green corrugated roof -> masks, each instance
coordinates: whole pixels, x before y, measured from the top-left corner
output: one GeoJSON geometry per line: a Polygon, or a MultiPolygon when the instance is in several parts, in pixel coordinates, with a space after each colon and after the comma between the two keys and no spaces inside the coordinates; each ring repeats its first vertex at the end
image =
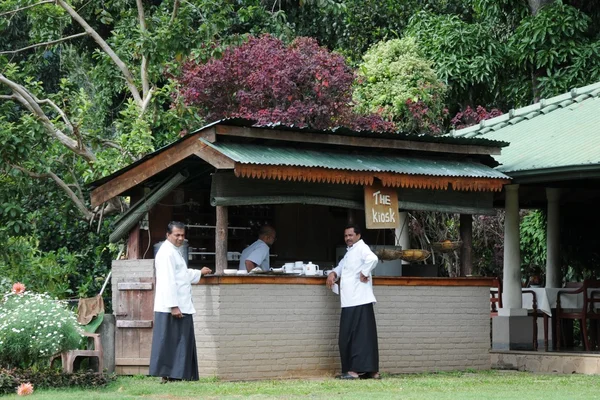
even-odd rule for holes
{"type": "Polygon", "coordinates": [[[276,122],[265,124],[260,124],[256,121],[242,118],[226,118],[207,125],[197,130],[192,132],[192,134],[202,131],[212,126],[219,125],[228,125],[232,126],[267,129],[282,131],[305,133],[312,133],[326,135],[331,134],[352,137],[357,137],[383,139],[388,139],[400,141],[408,141],[432,143],[445,144],[470,145],[474,145],[486,147],[504,147],[508,145],[508,142],[496,141],[481,137],[473,138],[462,138],[445,135],[439,136],[435,136],[428,134],[407,133],[403,132],[384,132],[365,130],[353,130],[349,128],[341,126],[329,129],[316,129],[304,126],[286,125],[280,122],[276,122]]]}
{"type": "Polygon", "coordinates": [[[211,143],[203,139],[199,139],[205,143],[236,162],[244,164],[291,166],[306,167],[313,167],[342,170],[357,171],[390,172],[414,175],[460,177],[471,177],[509,179],[506,175],[485,165],[469,160],[456,160],[440,158],[426,158],[366,153],[356,154],[348,152],[340,152],[305,149],[294,147],[281,147],[223,142],[211,143]]]}
{"type": "Polygon", "coordinates": [[[538,102],[532,105],[514,110],[499,117],[483,121],[480,124],[450,133],[456,137],[473,138],[477,137],[510,142],[509,146],[503,149],[501,155],[493,156],[501,165],[495,168],[510,175],[512,172],[561,169],[572,167],[600,165],[600,82],[585,87],[574,89],[568,93],[538,102]]]}

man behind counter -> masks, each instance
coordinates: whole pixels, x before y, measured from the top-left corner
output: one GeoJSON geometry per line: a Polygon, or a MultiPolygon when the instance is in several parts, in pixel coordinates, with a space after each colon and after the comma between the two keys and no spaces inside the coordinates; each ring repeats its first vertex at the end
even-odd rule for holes
{"type": "Polygon", "coordinates": [[[259,231],[258,240],[243,250],[240,257],[239,270],[244,270],[249,272],[253,269],[258,266],[264,271],[270,271],[269,252],[270,248],[276,239],[276,232],[273,227],[266,225],[261,227],[259,231]]]}

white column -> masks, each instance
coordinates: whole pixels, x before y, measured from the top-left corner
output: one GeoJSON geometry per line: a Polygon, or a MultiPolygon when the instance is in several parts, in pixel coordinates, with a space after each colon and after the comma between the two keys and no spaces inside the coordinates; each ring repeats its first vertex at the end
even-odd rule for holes
{"type": "Polygon", "coordinates": [[[527,310],[522,309],[521,276],[520,240],[519,223],[519,213],[518,184],[505,186],[505,213],[504,236],[504,254],[503,277],[503,309],[499,310],[499,315],[508,316],[517,316],[526,315],[527,310]]]}
{"type": "MultiPolygon", "coordinates": [[[[395,230],[395,235],[396,241],[395,245],[400,246],[405,250],[410,248],[409,227],[409,221],[408,212],[403,211],[398,213],[399,221],[399,226],[395,230]]],[[[402,264],[410,264],[406,261],[402,261],[402,264]]]]}
{"type": "Polygon", "coordinates": [[[546,188],[547,202],[547,249],[546,272],[546,279],[545,288],[558,288],[562,286],[561,284],[562,278],[560,272],[559,234],[560,230],[559,217],[560,207],[559,209],[560,189],[554,188],[546,188]]]}

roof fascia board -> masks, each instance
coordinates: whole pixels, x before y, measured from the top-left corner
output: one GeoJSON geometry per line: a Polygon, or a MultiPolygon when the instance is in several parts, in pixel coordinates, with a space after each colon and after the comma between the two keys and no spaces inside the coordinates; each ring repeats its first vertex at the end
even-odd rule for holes
{"type": "Polygon", "coordinates": [[[193,153],[200,158],[213,166],[218,169],[234,169],[235,165],[235,161],[230,158],[222,153],[218,150],[213,147],[207,139],[201,138],[197,145],[197,150],[193,153]]]}
{"type": "Polygon", "coordinates": [[[190,135],[190,136],[163,151],[159,151],[155,156],[147,159],[96,188],[91,193],[91,202],[93,208],[107,201],[133,187],[145,181],[151,177],[184,159],[199,152],[203,155],[205,145],[203,146],[197,135],[190,135]]]}
{"type": "Polygon", "coordinates": [[[513,183],[517,184],[520,183],[538,183],[560,181],[565,181],[577,179],[585,179],[600,178],[600,165],[583,165],[569,166],[554,168],[549,168],[536,170],[518,171],[511,172],[501,171],[505,174],[513,178],[513,183]]]}
{"type": "Polygon", "coordinates": [[[478,155],[501,155],[501,147],[492,147],[473,145],[441,144],[440,143],[420,142],[405,140],[398,140],[375,138],[350,137],[341,135],[329,134],[318,134],[305,132],[297,133],[273,129],[268,129],[252,127],[241,127],[222,124],[224,125],[215,125],[216,135],[263,139],[307,143],[314,143],[360,147],[395,149],[459,154],[478,155]]]}

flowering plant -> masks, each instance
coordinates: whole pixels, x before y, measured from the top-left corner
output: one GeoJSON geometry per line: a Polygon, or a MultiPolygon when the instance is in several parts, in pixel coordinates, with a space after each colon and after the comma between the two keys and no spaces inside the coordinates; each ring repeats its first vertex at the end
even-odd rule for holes
{"type": "Polygon", "coordinates": [[[82,338],[75,315],[67,306],[66,302],[52,299],[49,295],[25,291],[25,287],[21,284],[15,284],[11,292],[3,295],[0,305],[0,365],[6,367],[17,367],[26,368],[42,362],[48,362],[53,355],[66,350],[77,348],[82,338]]]}
{"type": "Polygon", "coordinates": [[[27,382],[28,383],[22,383],[17,389],[17,394],[20,396],[24,396],[32,394],[34,390],[33,386],[31,383],[27,382]]]}

